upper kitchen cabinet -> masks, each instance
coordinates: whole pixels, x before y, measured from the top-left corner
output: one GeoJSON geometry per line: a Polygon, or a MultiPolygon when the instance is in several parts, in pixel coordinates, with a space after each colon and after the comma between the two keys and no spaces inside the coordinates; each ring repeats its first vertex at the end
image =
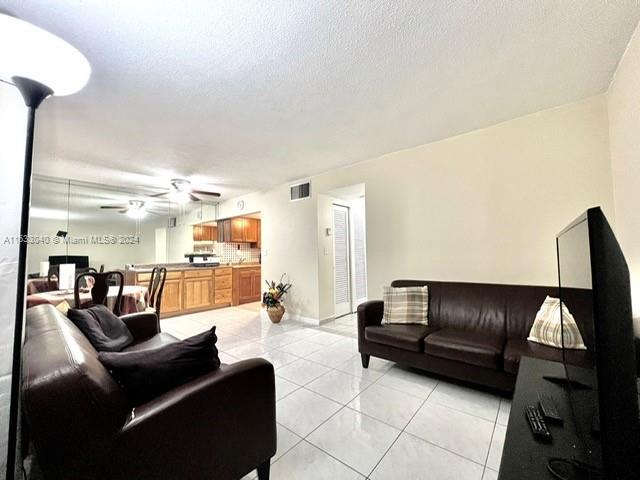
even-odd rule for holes
{"type": "Polygon", "coordinates": [[[217,240],[218,235],[216,226],[204,225],[193,225],[193,241],[205,241],[212,242],[217,240]]]}
{"type": "Polygon", "coordinates": [[[244,218],[243,221],[244,241],[251,243],[258,243],[258,228],[259,230],[258,220],[253,218],[244,218]]]}
{"type": "Polygon", "coordinates": [[[218,229],[217,236],[218,242],[247,243],[251,243],[258,244],[260,237],[260,220],[253,218],[235,217],[235,218],[220,220],[218,222],[218,229]]]}
{"type": "Polygon", "coordinates": [[[225,220],[217,220],[217,242],[231,242],[231,222],[230,218],[225,220]]]}
{"type": "Polygon", "coordinates": [[[242,218],[232,218],[231,221],[231,242],[246,242],[245,238],[244,219],[242,218]]]}

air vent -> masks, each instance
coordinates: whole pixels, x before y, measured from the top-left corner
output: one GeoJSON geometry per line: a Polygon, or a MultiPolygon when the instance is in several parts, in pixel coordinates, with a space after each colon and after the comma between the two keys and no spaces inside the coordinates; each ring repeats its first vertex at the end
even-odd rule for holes
{"type": "Polygon", "coordinates": [[[177,224],[177,218],[175,217],[169,217],[168,220],[168,228],[175,228],[177,224]]]}
{"type": "Polygon", "coordinates": [[[290,186],[290,201],[296,201],[308,198],[311,196],[310,191],[310,182],[305,182],[307,183],[303,183],[290,186]]]}

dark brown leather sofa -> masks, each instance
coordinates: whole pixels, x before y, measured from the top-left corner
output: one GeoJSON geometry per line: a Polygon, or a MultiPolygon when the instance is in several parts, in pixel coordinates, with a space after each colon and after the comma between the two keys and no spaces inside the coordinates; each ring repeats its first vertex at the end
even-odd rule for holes
{"type": "MultiPolygon", "coordinates": [[[[558,297],[558,287],[525,286],[410,280],[395,280],[391,286],[398,287],[429,285],[428,326],[382,324],[383,302],[379,300],[365,302],[358,307],[358,340],[363,366],[367,369],[371,355],[434,373],[508,393],[513,390],[521,356],[527,356],[562,362],[562,351],[526,340],[538,310],[547,295],[558,297]]],[[[571,292],[574,297],[572,312],[578,323],[590,313],[590,300],[582,292],[571,292]]],[[[589,360],[585,351],[568,351],[567,362],[584,366],[589,360]]]]}
{"type": "MultiPolygon", "coordinates": [[[[128,402],[121,388],[99,361],[96,351],[80,331],[63,315],[50,305],[41,305],[27,310],[23,365],[22,397],[27,428],[46,479],[175,480],[237,480],[257,467],[261,480],[268,480],[270,459],[276,452],[275,392],[273,365],[262,359],[253,359],[227,365],[134,408],[128,402]]],[[[161,332],[154,312],[123,316],[136,341],[128,350],[139,350],[177,340],[171,336],[161,332]]]]}

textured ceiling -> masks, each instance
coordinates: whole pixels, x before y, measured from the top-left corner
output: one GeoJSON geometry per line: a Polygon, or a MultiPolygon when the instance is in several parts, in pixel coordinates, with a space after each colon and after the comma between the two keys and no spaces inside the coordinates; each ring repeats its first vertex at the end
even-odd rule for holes
{"type": "Polygon", "coordinates": [[[639,1],[572,0],[504,1],[345,0],[257,1],[248,0],[169,2],[142,0],[0,1],[0,9],[37,24],[76,45],[89,59],[94,71],[87,87],[77,95],[50,99],[41,108],[37,136],[37,173],[121,185],[157,185],[174,176],[184,176],[199,184],[212,184],[226,196],[263,188],[397,150],[437,140],[605,91],[640,15],[639,1]]]}

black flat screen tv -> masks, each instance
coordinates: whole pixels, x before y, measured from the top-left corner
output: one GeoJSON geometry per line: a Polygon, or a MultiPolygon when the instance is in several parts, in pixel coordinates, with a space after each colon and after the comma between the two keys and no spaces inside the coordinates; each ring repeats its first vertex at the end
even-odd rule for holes
{"type": "Polygon", "coordinates": [[[602,478],[614,480],[640,479],[640,426],[638,407],[637,377],[629,273],[622,251],[601,209],[597,207],[588,210],[558,234],[556,240],[562,319],[563,356],[571,415],[577,432],[575,461],[593,467],[594,471],[583,471],[580,478],[602,478]],[[586,366],[577,367],[569,360],[573,352],[564,346],[566,322],[565,309],[574,316],[586,348],[586,366]]]}
{"type": "Polygon", "coordinates": [[[53,266],[62,264],[66,264],[71,263],[76,265],[76,269],[85,268],[89,268],[89,256],[69,255],[57,255],[55,256],[49,256],[49,262],[50,266],[53,266]]]}

